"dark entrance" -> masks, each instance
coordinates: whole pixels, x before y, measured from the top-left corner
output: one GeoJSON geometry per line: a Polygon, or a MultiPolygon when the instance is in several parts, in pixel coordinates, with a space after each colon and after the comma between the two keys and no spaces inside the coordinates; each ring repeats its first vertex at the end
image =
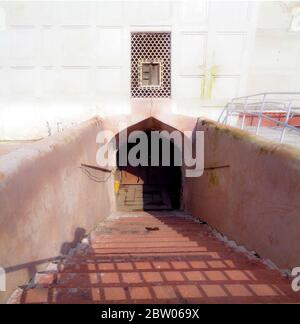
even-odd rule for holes
{"type": "MultiPolygon", "coordinates": [[[[159,166],[151,166],[151,147],[150,142],[151,138],[151,130],[147,130],[146,133],[148,137],[148,166],[119,166],[118,168],[118,176],[120,183],[120,188],[117,197],[118,210],[134,211],[133,210],[165,210],[180,209],[181,190],[181,168],[174,165],[174,150],[178,150],[178,149],[171,140],[170,143],[170,166],[162,166],[162,143],[160,146],[160,157],[159,166]]],[[[137,144],[127,143],[128,151],[137,144]]],[[[119,155],[117,155],[117,160],[119,165],[119,155]]]]}

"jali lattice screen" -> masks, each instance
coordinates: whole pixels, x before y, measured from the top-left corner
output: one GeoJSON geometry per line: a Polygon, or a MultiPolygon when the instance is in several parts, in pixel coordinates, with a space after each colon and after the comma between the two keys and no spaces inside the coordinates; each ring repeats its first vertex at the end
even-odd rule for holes
{"type": "Polygon", "coordinates": [[[137,32],[131,34],[131,94],[133,98],[154,97],[166,98],[171,97],[171,34],[166,32],[152,33],[147,33],[137,32]],[[159,85],[142,85],[142,64],[151,62],[159,63],[161,79],[159,85]]]}

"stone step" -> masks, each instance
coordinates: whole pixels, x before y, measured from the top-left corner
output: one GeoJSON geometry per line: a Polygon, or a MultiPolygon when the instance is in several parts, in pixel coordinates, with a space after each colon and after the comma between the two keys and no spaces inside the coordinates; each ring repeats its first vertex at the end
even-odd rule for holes
{"type": "Polygon", "coordinates": [[[37,273],[33,283],[24,289],[18,300],[19,303],[125,303],[146,303],[150,304],[163,303],[300,303],[300,295],[292,291],[290,281],[284,277],[276,270],[271,270],[258,259],[237,251],[215,237],[209,227],[193,220],[177,212],[156,212],[155,214],[143,212],[118,213],[113,214],[98,227],[85,241],[86,249],[76,250],[57,265],[56,271],[37,273]],[[158,230],[146,231],[145,226],[160,228],[158,230]]]}
{"type": "MultiPolygon", "coordinates": [[[[118,262],[113,259],[106,262],[88,262],[68,263],[59,265],[58,272],[101,272],[119,270],[133,271],[140,270],[172,269],[176,269],[173,264],[174,261],[180,261],[172,258],[154,261],[152,258],[150,258],[138,261],[124,262],[118,262]]],[[[180,262],[184,262],[187,264],[186,269],[197,270],[205,270],[209,269],[216,270],[228,270],[232,269],[241,270],[250,270],[267,269],[266,266],[257,261],[247,260],[241,262],[240,259],[225,259],[221,261],[210,260],[206,261],[200,260],[193,258],[185,257],[187,258],[181,258],[180,262]]]]}
{"type": "Polygon", "coordinates": [[[240,284],[227,284],[223,286],[215,284],[201,284],[195,285],[183,283],[174,285],[153,285],[150,287],[111,287],[89,288],[64,288],[60,287],[50,288],[39,288],[26,290],[20,298],[20,303],[37,304],[84,304],[88,303],[93,304],[111,304],[115,303],[130,304],[140,303],[163,304],[173,303],[171,304],[190,303],[195,304],[210,303],[214,304],[227,303],[294,303],[299,302],[299,297],[295,294],[288,294],[284,293],[290,287],[280,285],[272,286],[265,284],[242,285],[240,284]]]}
{"type": "Polygon", "coordinates": [[[48,287],[52,286],[66,288],[83,288],[113,286],[123,287],[134,286],[150,286],[154,283],[164,283],[171,284],[184,282],[195,285],[199,283],[204,284],[216,284],[223,285],[229,282],[232,284],[272,284],[276,280],[276,285],[288,285],[285,277],[278,277],[277,273],[267,270],[242,270],[238,269],[230,270],[206,270],[184,269],[179,270],[173,269],[167,269],[162,266],[160,269],[152,270],[126,271],[126,270],[95,272],[83,272],[47,274],[37,276],[35,283],[40,286],[48,287]]]}

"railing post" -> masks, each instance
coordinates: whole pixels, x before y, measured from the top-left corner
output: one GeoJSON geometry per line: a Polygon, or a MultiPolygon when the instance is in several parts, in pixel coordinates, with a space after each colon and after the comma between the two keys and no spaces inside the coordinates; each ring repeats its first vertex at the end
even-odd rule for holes
{"type": "Polygon", "coordinates": [[[248,103],[248,96],[247,98],[246,96],[244,105],[243,110],[243,115],[241,129],[243,130],[245,125],[246,113],[246,111],[248,103]]]}
{"type": "Polygon", "coordinates": [[[229,111],[231,103],[228,103],[226,106],[226,112],[224,120],[224,124],[227,125],[229,113],[229,111]]]}
{"type": "Polygon", "coordinates": [[[233,112],[229,111],[227,117],[226,125],[230,125],[229,126],[231,125],[232,117],[232,113],[233,112]]]}
{"type": "Polygon", "coordinates": [[[258,124],[257,122],[256,135],[260,134],[259,133],[259,130],[261,125],[263,114],[263,112],[265,104],[266,96],[267,95],[266,92],[263,96],[263,100],[261,106],[260,105],[259,117],[258,124]]]}
{"type": "Polygon", "coordinates": [[[226,105],[223,109],[219,117],[218,122],[223,123],[224,125],[227,113],[228,105],[227,103],[226,105]],[[225,116],[225,117],[223,117],[224,113],[226,113],[225,116]]]}
{"type": "Polygon", "coordinates": [[[284,124],[281,134],[280,139],[280,143],[283,143],[286,131],[287,125],[289,124],[289,120],[292,106],[292,101],[289,101],[288,109],[284,124]]]}

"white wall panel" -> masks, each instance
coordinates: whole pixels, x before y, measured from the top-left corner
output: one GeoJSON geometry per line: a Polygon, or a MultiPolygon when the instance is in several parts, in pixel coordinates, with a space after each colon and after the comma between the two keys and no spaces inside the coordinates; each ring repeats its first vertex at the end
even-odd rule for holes
{"type": "Polygon", "coordinates": [[[96,25],[103,26],[119,26],[124,24],[126,17],[130,14],[129,9],[126,3],[124,1],[123,3],[119,1],[109,1],[111,2],[106,2],[105,5],[98,3],[93,7],[93,9],[95,16],[95,21],[96,25]]]}
{"type": "Polygon", "coordinates": [[[113,28],[104,27],[100,28],[96,28],[96,36],[95,40],[96,54],[96,61],[97,65],[104,66],[118,65],[122,64],[123,56],[122,57],[123,43],[123,30],[119,28],[113,28]]]}
{"type": "Polygon", "coordinates": [[[40,78],[41,88],[43,95],[48,96],[59,96],[61,91],[61,85],[60,74],[56,69],[52,68],[45,68],[41,70],[40,78]]]}
{"type": "Polygon", "coordinates": [[[62,62],[63,65],[88,65],[90,64],[92,49],[92,43],[91,34],[89,28],[62,28],[61,33],[62,41],[61,39],[63,57],[62,62]]]}
{"type": "Polygon", "coordinates": [[[61,63],[60,43],[60,39],[57,38],[57,33],[55,29],[56,28],[51,27],[49,28],[45,28],[41,29],[41,33],[40,56],[40,61],[41,65],[46,66],[51,66],[56,64],[61,63]]]}
{"type": "Polygon", "coordinates": [[[245,35],[243,34],[221,33],[216,34],[215,49],[215,64],[220,68],[220,72],[225,73],[236,73],[240,72],[241,67],[243,59],[245,47],[245,35]]]}
{"type": "Polygon", "coordinates": [[[67,1],[65,2],[58,2],[54,3],[54,6],[57,6],[58,13],[58,17],[60,25],[88,25],[91,23],[93,15],[92,2],[88,1],[67,1]]]}
{"type": "Polygon", "coordinates": [[[8,32],[2,31],[0,31],[0,66],[2,66],[6,63],[8,56],[9,58],[10,50],[10,46],[11,38],[8,32]]]}
{"type": "Polygon", "coordinates": [[[257,37],[256,44],[256,55],[252,58],[253,64],[254,62],[256,68],[262,70],[268,70],[272,69],[275,71],[285,71],[289,69],[292,70],[296,67],[300,59],[300,35],[295,34],[293,33],[285,35],[281,33],[276,35],[272,34],[272,38],[268,33],[264,34],[262,33],[257,37]]]}
{"type": "Polygon", "coordinates": [[[212,93],[212,97],[213,99],[217,99],[232,98],[237,96],[238,95],[239,85],[239,77],[232,76],[222,76],[220,77],[215,77],[213,82],[212,93]]]}
{"type": "Polygon", "coordinates": [[[10,96],[33,96],[35,95],[36,85],[36,76],[35,69],[27,68],[12,68],[10,71],[10,78],[8,82],[10,83],[10,96]]]}
{"type": "Polygon", "coordinates": [[[90,70],[87,68],[63,68],[60,73],[61,74],[58,82],[60,89],[60,93],[64,96],[75,96],[88,95],[90,87],[90,70]]]}
{"type": "Polygon", "coordinates": [[[179,60],[180,68],[180,73],[192,75],[196,75],[202,72],[205,64],[206,52],[206,41],[207,35],[200,33],[181,33],[180,40],[180,62],[179,60]]]}
{"type": "Polygon", "coordinates": [[[220,30],[228,29],[233,30],[239,30],[245,28],[249,22],[249,1],[210,1],[211,9],[211,17],[214,27],[220,30]]]}
{"type": "Polygon", "coordinates": [[[181,2],[180,13],[180,24],[187,25],[203,25],[207,24],[208,20],[208,9],[209,7],[208,2],[204,1],[194,0],[185,0],[181,2]]]}
{"type": "Polygon", "coordinates": [[[178,96],[179,98],[184,99],[199,99],[201,98],[202,90],[202,85],[203,79],[204,78],[200,77],[181,76],[179,79],[178,96]]]}
{"type": "Polygon", "coordinates": [[[10,83],[8,79],[7,80],[7,75],[6,71],[2,68],[0,68],[0,82],[1,86],[0,87],[0,95],[3,98],[9,95],[10,93],[10,83]]]}
{"type": "Polygon", "coordinates": [[[117,94],[121,92],[122,90],[122,73],[121,69],[117,68],[99,68],[96,72],[96,89],[97,95],[106,94],[117,94]]]}
{"type": "Polygon", "coordinates": [[[129,24],[134,25],[150,25],[171,24],[172,22],[172,8],[171,1],[128,1],[124,7],[125,15],[129,24]]]}
{"type": "Polygon", "coordinates": [[[11,40],[10,47],[10,53],[9,60],[11,65],[35,65],[37,58],[37,51],[40,45],[38,34],[36,29],[28,28],[17,28],[10,31],[11,40]]]}
{"type": "Polygon", "coordinates": [[[39,18],[37,14],[37,13],[40,9],[41,5],[37,2],[29,2],[27,3],[19,1],[19,2],[16,1],[6,5],[4,3],[4,8],[8,8],[10,10],[6,10],[7,14],[6,13],[7,24],[10,25],[19,25],[23,26],[34,25],[39,22],[39,18]]]}

